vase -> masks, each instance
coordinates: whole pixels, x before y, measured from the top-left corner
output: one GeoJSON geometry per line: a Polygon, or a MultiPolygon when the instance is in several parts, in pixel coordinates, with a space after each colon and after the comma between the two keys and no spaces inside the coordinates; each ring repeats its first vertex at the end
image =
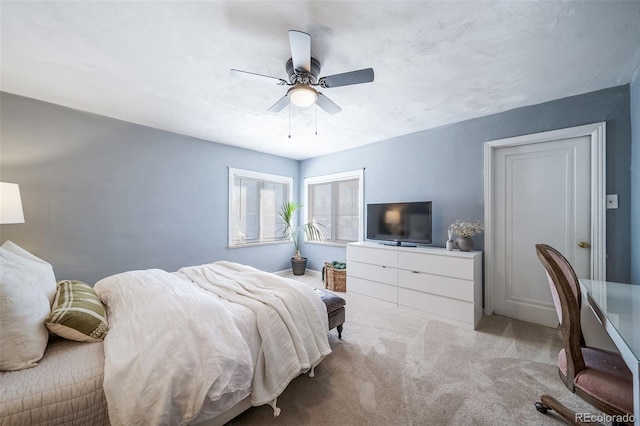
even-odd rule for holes
{"type": "Polygon", "coordinates": [[[450,239],[446,241],[446,250],[448,251],[452,251],[454,248],[454,241],[450,239]]]}
{"type": "Polygon", "coordinates": [[[456,240],[456,245],[460,251],[464,251],[466,252],[470,251],[473,247],[473,240],[469,237],[458,237],[456,240]]]}

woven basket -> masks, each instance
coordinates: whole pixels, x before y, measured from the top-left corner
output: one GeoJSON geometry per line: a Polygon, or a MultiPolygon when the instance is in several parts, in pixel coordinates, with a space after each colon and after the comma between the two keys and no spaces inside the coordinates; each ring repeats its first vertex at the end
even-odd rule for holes
{"type": "Polygon", "coordinates": [[[346,292],[346,269],[335,269],[331,262],[325,262],[324,266],[325,280],[325,288],[326,288],[332,291],[342,292],[346,292]]]}

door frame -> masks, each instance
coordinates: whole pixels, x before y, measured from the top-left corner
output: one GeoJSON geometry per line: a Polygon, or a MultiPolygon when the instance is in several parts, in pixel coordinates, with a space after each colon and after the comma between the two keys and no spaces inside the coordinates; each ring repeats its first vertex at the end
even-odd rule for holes
{"type": "Polygon", "coordinates": [[[495,150],[508,147],[555,141],[561,139],[589,136],[591,140],[591,239],[590,276],[592,280],[606,280],[606,122],[600,122],[591,124],[526,135],[489,141],[484,143],[484,210],[485,236],[484,250],[485,268],[485,315],[492,315],[494,310],[494,270],[495,266],[494,262],[493,193],[493,156],[495,150]]]}

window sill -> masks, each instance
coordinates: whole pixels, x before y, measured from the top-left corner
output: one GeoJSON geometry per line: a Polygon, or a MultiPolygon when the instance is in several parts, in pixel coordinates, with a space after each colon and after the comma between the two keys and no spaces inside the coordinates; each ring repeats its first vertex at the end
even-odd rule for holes
{"type": "Polygon", "coordinates": [[[227,248],[231,249],[235,249],[248,247],[265,246],[271,245],[286,244],[292,244],[292,241],[286,240],[282,241],[277,241],[263,242],[249,243],[233,245],[228,245],[227,248]]]}
{"type": "Polygon", "coordinates": [[[318,245],[326,246],[341,247],[346,247],[346,245],[351,242],[346,242],[342,243],[329,241],[305,241],[305,244],[318,245]]]}

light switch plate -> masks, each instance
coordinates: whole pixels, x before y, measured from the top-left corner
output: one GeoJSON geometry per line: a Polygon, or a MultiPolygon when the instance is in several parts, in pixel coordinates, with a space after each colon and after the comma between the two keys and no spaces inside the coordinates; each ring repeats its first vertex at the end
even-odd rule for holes
{"type": "Polygon", "coordinates": [[[616,194],[608,194],[606,197],[606,203],[607,209],[617,209],[618,207],[618,195],[616,194]]]}

